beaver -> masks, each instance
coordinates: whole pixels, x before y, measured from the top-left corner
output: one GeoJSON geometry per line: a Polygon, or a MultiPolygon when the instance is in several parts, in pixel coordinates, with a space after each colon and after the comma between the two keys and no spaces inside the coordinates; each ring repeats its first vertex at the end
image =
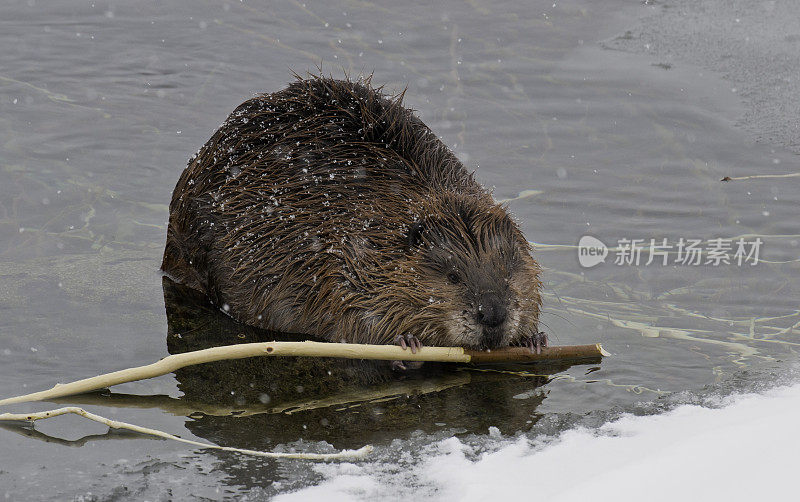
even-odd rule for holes
{"type": "Polygon", "coordinates": [[[413,111],[403,106],[403,93],[392,95],[372,86],[370,77],[353,80],[312,75],[297,79],[280,92],[257,95],[238,106],[200,150],[189,161],[173,192],[162,270],[172,279],[198,290],[237,321],[269,330],[307,334],[326,341],[381,344],[396,343],[415,352],[424,344],[485,349],[523,344],[538,352],[548,339],[538,329],[541,296],[540,268],[531,255],[530,245],[514,220],[413,111]]]}

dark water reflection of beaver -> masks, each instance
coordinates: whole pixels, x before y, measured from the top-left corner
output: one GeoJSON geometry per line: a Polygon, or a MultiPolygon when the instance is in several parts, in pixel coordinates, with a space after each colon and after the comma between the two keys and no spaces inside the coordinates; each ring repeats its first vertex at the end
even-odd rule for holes
{"type": "MultiPolygon", "coordinates": [[[[422,369],[399,376],[391,371],[387,362],[298,357],[256,358],[210,363],[180,369],[176,374],[185,410],[196,409],[186,426],[196,435],[227,446],[268,449],[275,445],[299,440],[328,442],[338,448],[360,447],[364,444],[387,442],[416,430],[432,432],[445,428],[459,432],[486,432],[491,425],[501,425],[504,434],[526,429],[538,419],[536,408],[546,396],[544,392],[529,392],[547,381],[547,377],[533,377],[494,372],[479,372],[428,363],[422,369]]],[[[201,294],[164,278],[164,293],[168,324],[167,346],[171,354],[228,344],[281,340],[305,340],[309,337],[269,332],[237,323],[209,303],[201,294]]],[[[548,374],[565,369],[565,365],[539,365],[515,369],[535,370],[536,374],[548,374]]]]}

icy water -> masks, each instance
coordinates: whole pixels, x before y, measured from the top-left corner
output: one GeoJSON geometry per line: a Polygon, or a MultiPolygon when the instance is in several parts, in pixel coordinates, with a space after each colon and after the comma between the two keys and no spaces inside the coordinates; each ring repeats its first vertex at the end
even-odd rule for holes
{"type": "MultiPolygon", "coordinates": [[[[800,9],[792,4],[725,1],[644,3],[607,0],[509,3],[448,2],[396,5],[358,2],[290,3],[272,6],[234,1],[196,2],[166,7],[150,2],[6,2],[0,11],[0,226],[0,397],[152,361],[205,343],[250,341],[266,336],[240,326],[166,285],[158,272],[171,191],[185,163],[236,105],[256,92],[280,90],[291,80],[290,71],[322,70],[333,75],[375,73],[372,81],[396,92],[407,86],[406,102],[512,210],[535,248],[546,282],[543,320],[554,344],[602,343],[614,356],[593,364],[448,370],[372,385],[349,381],[347,366],[301,362],[222,364],[113,388],[113,393],[65,399],[101,415],[223,445],[257,449],[325,451],[375,444],[374,463],[402,478],[403,467],[416,464],[428,445],[454,435],[480,450],[492,450],[502,437],[553,435],[577,425],[594,427],[625,412],[647,414],[741,390],[755,390],[793,379],[798,347],[800,247],[798,154],[800,143],[795,95],[800,9]],[[676,264],[677,252],[636,264],[615,264],[621,238],[677,244],[680,239],[762,241],[758,265],[723,264],[676,264]],[[587,269],[579,264],[577,242],[588,234],[611,246],[606,262],[587,269]]],[[[0,427],[0,494],[11,500],[263,499],[317,483],[324,475],[307,462],[254,459],[119,433],[73,417],[41,422],[34,429],[0,427]]],[[[0,410],[24,412],[61,405],[36,402],[0,410]]]]}

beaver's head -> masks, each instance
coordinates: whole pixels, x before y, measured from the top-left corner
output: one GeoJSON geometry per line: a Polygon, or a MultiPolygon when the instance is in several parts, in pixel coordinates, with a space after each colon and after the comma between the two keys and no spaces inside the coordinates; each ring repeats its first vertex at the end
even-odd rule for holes
{"type": "Polygon", "coordinates": [[[413,315],[426,329],[424,334],[415,333],[424,343],[434,345],[450,345],[487,349],[511,345],[537,332],[540,306],[540,268],[530,255],[530,246],[518,227],[501,205],[495,204],[487,197],[446,194],[427,199],[417,219],[408,229],[407,256],[415,283],[406,286],[407,298],[416,306],[413,315]]]}

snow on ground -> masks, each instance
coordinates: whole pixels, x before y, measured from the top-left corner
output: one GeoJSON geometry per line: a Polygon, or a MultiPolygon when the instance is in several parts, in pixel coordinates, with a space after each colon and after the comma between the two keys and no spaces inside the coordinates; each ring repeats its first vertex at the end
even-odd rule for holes
{"type": "Polygon", "coordinates": [[[797,458],[800,447],[800,384],[771,389],[763,394],[747,394],[726,398],[719,409],[686,404],[658,416],[626,416],[602,426],[599,430],[577,429],[566,431],[552,442],[534,444],[523,438],[471,461],[471,448],[454,437],[440,442],[408,470],[370,464],[320,464],[317,468],[326,478],[318,485],[278,497],[278,501],[397,499],[423,494],[427,502],[436,500],[495,501],[508,500],[584,501],[593,500],[635,501],[716,500],[734,501],[771,500],[797,500],[797,458]]]}

